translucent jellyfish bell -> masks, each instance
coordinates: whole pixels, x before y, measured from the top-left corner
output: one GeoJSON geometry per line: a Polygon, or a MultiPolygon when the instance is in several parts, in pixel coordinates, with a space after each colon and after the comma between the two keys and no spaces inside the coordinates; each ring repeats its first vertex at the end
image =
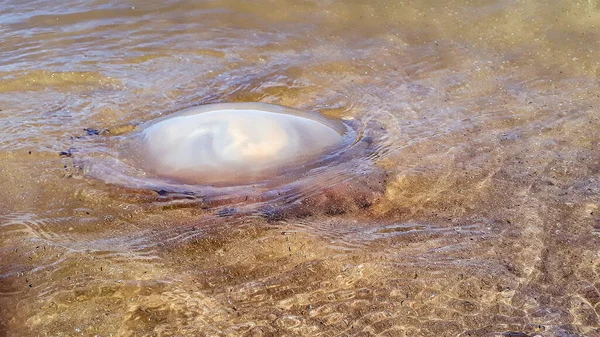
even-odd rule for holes
{"type": "Polygon", "coordinates": [[[342,145],[346,129],[343,123],[325,118],[321,115],[280,106],[261,103],[230,103],[228,104],[214,104],[188,109],[144,125],[133,146],[127,150],[127,156],[133,159],[136,166],[148,172],[177,181],[190,184],[240,184],[266,179],[287,169],[304,164],[342,145]]]}

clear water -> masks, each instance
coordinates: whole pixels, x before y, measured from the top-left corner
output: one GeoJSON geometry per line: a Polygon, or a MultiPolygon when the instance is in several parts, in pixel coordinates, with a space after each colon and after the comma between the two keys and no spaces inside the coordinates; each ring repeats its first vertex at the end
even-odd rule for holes
{"type": "MultiPolygon", "coordinates": [[[[71,0],[62,2],[2,0],[0,9],[0,336],[600,336],[600,110],[600,3],[596,1],[251,1],[131,1],[127,3],[71,0]],[[320,112],[330,117],[359,119],[381,151],[353,159],[367,169],[348,164],[349,177],[306,181],[290,194],[322,203],[309,215],[292,212],[277,218],[257,213],[237,213],[225,203],[217,207],[180,196],[164,196],[152,190],[126,188],[90,176],[77,164],[78,154],[109,161],[114,155],[112,145],[139,125],[184,108],[207,103],[260,101],[320,112]],[[356,197],[371,189],[369,179],[377,179],[372,201],[357,208],[356,197]]],[[[243,207],[255,209],[254,200],[243,207]]]]}

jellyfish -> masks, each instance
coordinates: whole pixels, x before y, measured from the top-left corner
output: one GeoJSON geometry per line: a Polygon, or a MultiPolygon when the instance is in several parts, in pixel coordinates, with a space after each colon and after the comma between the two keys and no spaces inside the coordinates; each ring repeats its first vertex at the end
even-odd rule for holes
{"type": "Polygon", "coordinates": [[[254,103],[252,104],[215,104],[189,109],[143,126],[136,145],[129,149],[129,156],[133,158],[137,165],[160,176],[181,182],[196,184],[227,185],[256,182],[277,174],[294,166],[301,165],[343,144],[345,129],[339,121],[327,119],[317,114],[266,104],[254,103]]]}
{"type": "Polygon", "coordinates": [[[372,136],[367,137],[358,121],[329,118],[319,113],[264,103],[221,103],[192,107],[139,125],[129,134],[119,136],[118,151],[107,159],[88,160],[83,164],[86,174],[124,188],[155,191],[159,200],[175,202],[181,198],[226,215],[236,214],[243,210],[247,212],[258,212],[272,219],[290,216],[303,216],[319,213],[335,214],[369,206],[384,190],[385,174],[372,160],[381,150],[372,136]]]}

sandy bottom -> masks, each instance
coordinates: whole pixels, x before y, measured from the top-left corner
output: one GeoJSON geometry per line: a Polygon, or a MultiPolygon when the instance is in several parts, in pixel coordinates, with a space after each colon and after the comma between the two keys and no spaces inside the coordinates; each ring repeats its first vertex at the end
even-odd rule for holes
{"type": "Polygon", "coordinates": [[[263,2],[215,1],[208,3],[145,1],[124,5],[72,0],[48,8],[8,0],[0,9],[0,225],[0,336],[576,336],[600,336],[600,150],[600,126],[598,4],[588,0],[560,3],[493,1],[426,1],[324,2],[275,0],[263,2]],[[307,180],[297,189],[284,191],[283,200],[291,198],[305,206],[278,213],[281,203],[263,199],[205,203],[200,195],[166,194],[156,190],[115,184],[91,175],[77,161],[97,162],[118,159],[115,147],[139,125],[197,104],[258,101],[320,112],[329,117],[359,119],[374,151],[358,151],[337,167],[335,178],[307,180]]]}

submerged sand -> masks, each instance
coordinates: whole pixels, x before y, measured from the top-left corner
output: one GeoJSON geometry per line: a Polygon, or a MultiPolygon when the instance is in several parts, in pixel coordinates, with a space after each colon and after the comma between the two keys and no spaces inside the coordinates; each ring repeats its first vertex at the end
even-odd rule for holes
{"type": "MultiPolygon", "coordinates": [[[[27,3],[8,0],[0,9],[0,234],[0,336],[600,336],[600,165],[599,6],[595,1],[403,1],[291,1],[133,2],[127,5],[72,0],[58,4],[42,1],[27,3]],[[258,101],[317,111],[332,117],[361,119],[382,149],[367,160],[385,173],[384,190],[368,207],[319,209],[310,216],[277,218],[228,212],[228,207],[206,208],[195,199],[175,198],[149,190],[131,190],[90,177],[74,160],[83,153],[91,159],[115,157],[113,146],[135,126],[188,107],[204,103],[258,101]]],[[[306,188],[318,194],[321,183],[306,188]]]]}

